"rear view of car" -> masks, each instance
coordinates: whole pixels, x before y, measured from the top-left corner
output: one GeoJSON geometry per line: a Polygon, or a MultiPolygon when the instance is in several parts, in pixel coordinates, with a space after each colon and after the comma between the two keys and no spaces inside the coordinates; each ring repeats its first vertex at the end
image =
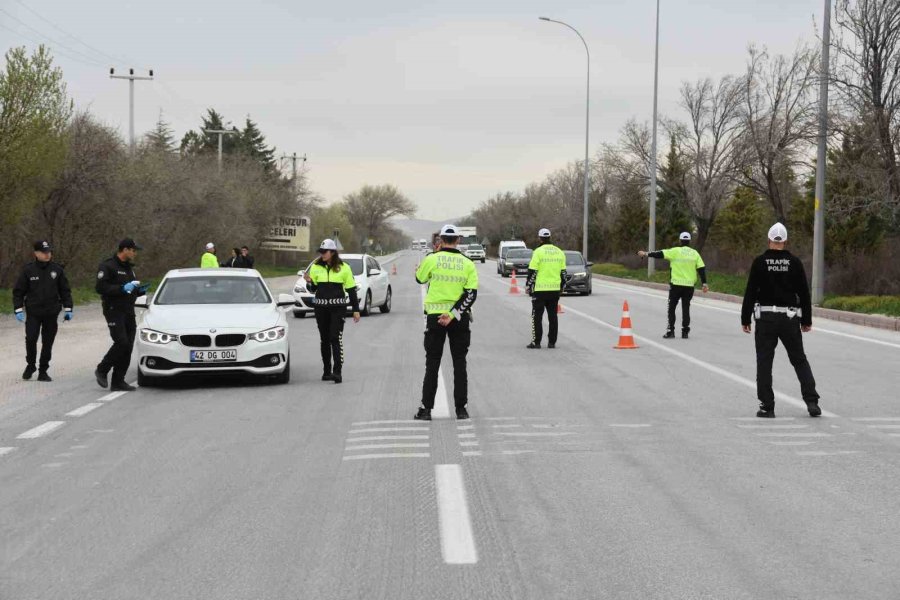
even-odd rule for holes
{"type": "Polygon", "coordinates": [[[485,262],[486,258],[485,252],[483,246],[480,244],[470,244],[461,249],[461,250],[464,255],[474,262],[475,261],[485,262]]]}

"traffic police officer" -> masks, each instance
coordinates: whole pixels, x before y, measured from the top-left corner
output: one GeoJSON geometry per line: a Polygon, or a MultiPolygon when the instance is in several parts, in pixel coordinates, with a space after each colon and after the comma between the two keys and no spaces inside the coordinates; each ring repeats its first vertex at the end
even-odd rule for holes
{"type": "Polygon", "coordinates": [[[470,311],[476,299],[478,286],[478,276],[474,263],[457,249],[460,238],[458,227],[448,224],[441,228],[441,248],[425,257],[416,272],[416,283],[428,285],[424,303],[426,322],[424,345],[426,353],[426,368],[423,383],[421,405],[414,417],[418,420],[430,420],[438,384],[439,370],[443,353],[444,341],[448,338],[454,373],[454,400],[457,419],[467,419],[468,387],[466,358],[471,339],[470,326],[471,318],[470,311]]]}
{"type": "Polygon", "coordinates": [[[659,251],[647,252],[642,250],[637,253],[641,257],[662,258],[670,262],[671,274],[668,301],[668,328],[663,338],[675,338],[675,311],[680,300],[682,304],[682,338],[686,340],[689,336],[691,319],[690,312],[690,303],[693,297],[698,275],[701,281],[703,293],[707,293],[709,288],[707,284],[705,266],[701,256],[696,250],[690,247],[691,237],[690,232],[682,232],[679,237],[682,246],[659,251]]]}
{"type": "Polygon", "coordinates": [[[532,297],[532,340],[526,347],[530,349],[540,349],[543,333],[542,322],[545,309],[548,319],[548,348],[555,348],[558,334],[558,321],[557,312],[561,291],[565,285],[567,278],[565,254],[550,242],[551,234],[550,229],[542,228],[538,234],[540,245],[533,253],[528,269],[526,284],[526,292],[532,297]]]}
{"type": "Polygon", "coordinates": [[[303,275],[309,290],[315,293],[314,310],[320,337],[320,347],[323,364],[322,381],[330,380],[337,384],[342,383],[342,368],[344,360],[343,339],[344,322],[348,296],[352,307],[354,322],[359,322],[360,318],[357,288],[350,265],[340,259],[336,244],[332,239],[324,239],[318,250],[320,256],[303,275]]]}
{"type": "Polygon", "coordinates": [[[135,276],[132,263],[141,247],[130,237],[119,241],[117,254],[100,263],[95,288],[96,292],[101,295],[103,315],[106,320],[113,344],[96,368],[95,377],[100,386],[115,391],[134,391],[134,387],[124,381],[130,362],[136,331],[136,323],[134,305],[137,297],[145,294],[149,285],[142,286],[135,276]],[[106,381],[111,370],[113,372],[111,382],[106,381]]]}
{"type": "Polygon", "coordinates": [[[217,268],[220,266],[217,258],[216,257],[216,249],[214,244],[211,242],[206,244],[204,253],[201,257],[201,261],[200,268],[217,268]]]}
{"type": "Polygon", "coordinates": [[[755,316],[756,322],[755,342],[757,361],[757,392],[759,403],[757,417],[774,418],[774,395],[772,387],[772,367],[775,352],[779,339],[783,344],[800,383],[802,395],[810,416],[817,417],[821,415],[815,381],[803,347],[802,334],[812,330],[812,313],[810,293],[803,264],[800,260],[785,249],[788,233],[784,225],[777,223],[768,231],[769,249],[755,259],[751,266],[741,312],[742,329],[746,333],[752,333],[751,316],[755,316]]]}
{"type": "Polygon", "coordinates": [[[73,317],[73,301],[68,281],[61,266],[51,261],[52,257],[52,246],[46,241],[38,241],[33,245],[35,261],[25,266],[13,289],[13,301],[16,319],[25,323],[26,333],[26,367],[22,375],[22,379],[29,380],[38,369],[38,380],[48,382],[52,380],[47,373],[52,354],[52,348],[58,328],[58,315],[64,307],[65,313],[64,319],[69,322],[73,317]],[[36,369],[37,351],[37,341],[40,336],[42,344],[39,367],[36,369]]]}

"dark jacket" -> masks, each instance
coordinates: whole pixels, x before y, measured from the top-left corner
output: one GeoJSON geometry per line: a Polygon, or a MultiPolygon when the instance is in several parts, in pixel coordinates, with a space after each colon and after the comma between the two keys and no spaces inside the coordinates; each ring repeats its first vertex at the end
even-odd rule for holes
{"type": "Polygon", "coordinates": [[[28,313],[37,316],[45,316],[58,314],[64,306],[67,310],[73,308],[73,301],[69,283],[62,267],[54,262],[45,262],[35,261],[25,266],[13,289],[13,302],[15,311],[18,312],[24,308],[28,313]]]}
{"type": "Polygon", "coordinates": [[[751,267],[742,306],[741,319],[742,325],[750,325],[754,307],[757,303],[763,306],[794,307],[802,309],[801,325],[811,325],[812,310],[810,292],[804,268],[800,259],[785,250],[774,250],[770,249],[755,259],[751,267]]]}
{"type": "Polygon", "coordinates": [[[248,254],[247,256],[241,256],[238,258],[242,259],[244,264],[242,266],[246,268],[254,268],[255,260],[252,256],[248,254]]]}
{"type": "Polygon", "coordinates": [[[102,305],[104,312],[114,311],[134,315],[134,304],[137,297],[136,292],[128,294],[121,288],[126,284],[137,279],[130,263],[122,262],[115,255],[99,264],[95,291],[101,295],[102,305]]]}

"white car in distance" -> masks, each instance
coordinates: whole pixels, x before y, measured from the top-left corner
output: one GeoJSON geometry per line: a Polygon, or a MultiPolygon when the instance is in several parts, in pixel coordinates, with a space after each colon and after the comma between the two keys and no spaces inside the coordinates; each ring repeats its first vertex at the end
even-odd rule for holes
{"type": "Polygon", "coordinates": [[[222,373],[237,373],[271,377],[281,384],[290,380],[290,353],[288,323],[283,307],[294,306],[294,298],[289,294],[281,294],[275,298],[258,271],[251,269],[209,269],[189,268],[169,271],[162,280],[155,295],[139,297],[134,306],[145,309],[138,327],[136,346],[139,386],[147,387],[178,375],[222,373]]]}
{"type": "MultiPolygon", "coordinates": [[[[383,313],[389,313],[392,305],[392,293],[389,274],[374,257],[367,254],[340,254],[342,261],[351,268],[357,287],[361,315],[366,316],[370,315],[375,306],[383,313]]],[[[313,263],[309,264],[305,270],[297,272],[299,277],[293,289],[293,295],[295,302],[293,313],[296,318],[302,318],[314,311],[314,293],[307,288],[303,275],[308,272],[313,263]]],[[[348,311],[351,308],[348,300],[348,311]]]]}

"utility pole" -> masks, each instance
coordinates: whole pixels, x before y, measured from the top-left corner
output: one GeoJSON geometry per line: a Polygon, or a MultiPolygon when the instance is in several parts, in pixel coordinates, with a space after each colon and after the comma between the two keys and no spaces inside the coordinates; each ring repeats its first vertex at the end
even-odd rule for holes
{"type": "MultiPolygon", "coordinates": [[[[657,143],[658,105],[658,69],[659,47],[659,34],[660,0],[657,0],[656,13],[656,34],[654,66],[653,111],[652,135],[650,167],[649,237],[648,246],[649,253],[655,251],[656,235],[657,176],[657,143]]],[[[655,259],[648,256],[648,277],[653,275],[655,271],[655,259]]]]}
{"type": "Polygon", "coordinates": [[[135,76],[133,67],[129,69],[129,75],[115,75],[115,68],[110,68],[110,78],[115,79],[124,79],[129,81],[129,145],[130,153],[133,155],[135,151],[134,111],[134,84],[135,80],[143,80],[152,81],[154,74],[152,69],[149,70],[149,76],[135,76]]]}
{"type": "Polygon", "coordinates": [[[297,196],[297,163],[298,159],[302,161],[305,165],[307,158],[306,153],[299,157],[296,152],[295,152],[290,155],[285,154],[281,156],[281,160],[290,159],[292,162],[292,185],[295,197],[297,196]]]}
{"type": "Polygon", "coordinates": [[[812,303],[819,306],[824,298],[824,270],[825,236],[824,212],[825,196],[825,176],[827,152],[828,101],[830,34],[830,24],[831,0],[824,0],[824,17],[820,74],[819,109],[818,119],[819,123],[814,212],[813,264],[812,273],[812,303]]]}
{"type": "Polygon", "coordinates": [[[223,147],[223,135],[233,135],[239,132],[235,129],[231,130],[202,130],[208,134],[218,134],[218,167],[220,174],[222,171],[223,147]]]}

